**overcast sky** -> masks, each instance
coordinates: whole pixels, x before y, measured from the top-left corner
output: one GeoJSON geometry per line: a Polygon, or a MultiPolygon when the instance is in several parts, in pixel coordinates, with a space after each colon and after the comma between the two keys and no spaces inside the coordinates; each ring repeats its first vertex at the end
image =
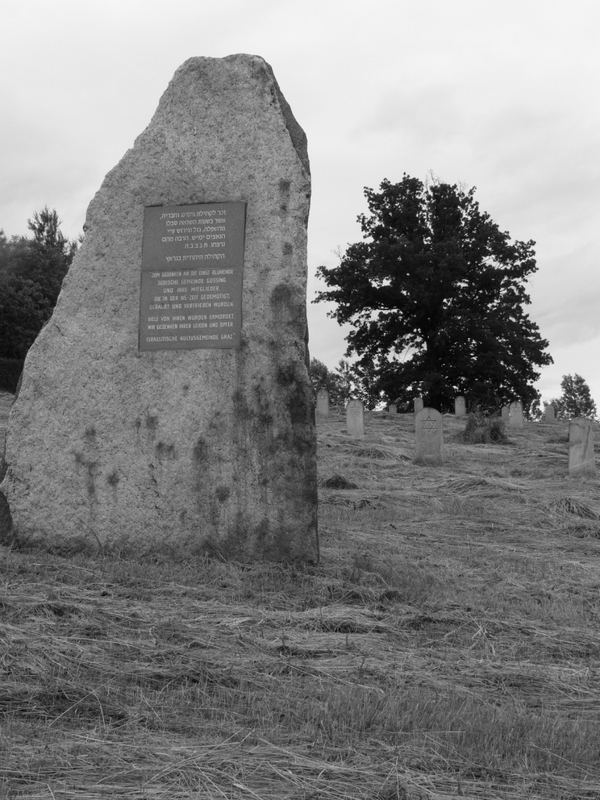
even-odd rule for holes
{"type": "MultiPolygon", "coordinates": [[[[335,266],[337,252],[361,238],[356,216],[365,210],[363,187],[377,187],[384,177],[397,182],[404,172],[423,179],[431,172],[444,181],[476,187],[479,204],[512,238],[536,240],[538,271],[529,284],[532,303],[528,311],[548,340],[556,364],[543,370],[538,387],[545,399],[559,395],[562,374],[578,372],[587,380],[600,407],[600,296],[598,215],[600,195],[600,2],[591,0],[249,0],[0,0],[0,103],[0,227],[8,235],[25,233],[32,213],[45,205],[57,209],[66,235],[79,236],[87,207],[103,178],[145,128],[176,68],[189,57],[255,53],[270,62],[281,88],[308,137],[313,185],[308,254],[309,302],[318,288],[314,275],[317,265],[335,266]]],[[[308,305],[312,354],[333,368],[345,353],[343,330],[325,316],[324,305],[308,305]]]]}

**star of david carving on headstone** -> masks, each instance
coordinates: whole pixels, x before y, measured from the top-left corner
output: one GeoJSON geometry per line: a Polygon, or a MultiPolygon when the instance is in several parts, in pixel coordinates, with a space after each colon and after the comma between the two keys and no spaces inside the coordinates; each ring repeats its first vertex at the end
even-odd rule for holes
{"type": "Polygon", "coordinates": [[[427,416],[424,420],[422,425],[423,429],[428,430],[437,430],[439,426],[439,421],[429,416],[427,416]]]}

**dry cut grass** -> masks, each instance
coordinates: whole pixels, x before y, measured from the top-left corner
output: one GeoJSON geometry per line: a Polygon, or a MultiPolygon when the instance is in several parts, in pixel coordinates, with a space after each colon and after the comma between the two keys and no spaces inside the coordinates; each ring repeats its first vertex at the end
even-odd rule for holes
{"type": "Polygon", "coordinates": [[[443,467],[414,467],[411,417],[371,414],[363,441],[348,438],[341,417],[334,415],[319,427],[322,563],[312,568],[240,564],[197,558],[178,563],[159,557],[142,562],[107,557],[63,559],[41,551],[0,550],[0,798],[71,798],[312,800],[450,798],[576,800],[600,798],[600,496],[596,478],[566,478],[566,446],[560,426],[532,425],[511,434],[508,445],[464,445],[458,421],[445,417],[446,455],[443,467]]]}

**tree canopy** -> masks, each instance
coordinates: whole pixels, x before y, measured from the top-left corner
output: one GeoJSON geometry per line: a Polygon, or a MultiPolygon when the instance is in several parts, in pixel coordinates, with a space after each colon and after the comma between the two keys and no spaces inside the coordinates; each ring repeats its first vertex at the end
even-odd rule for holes
{"type": "Polygon", "coordinates": [[[557,418],[562,419],[570,419],[576,417],[586,417],[592,419],[596,418],[596,405],[591,396],[590,388],[584,378],[576,373],[572,374],[568,374],[563,376],[561,383],[562,393],[561,397],[550,402],[554,406],[557,418]]]}
{"type": "MultiPolygon", "coordinates": [[[[33,237],[14,236],[9,239],[0,230],[0,360],[12,362],[10,371],[5,363],[2,367],[14,375],[14,363],[22,362],[29,348],[45,323],[51,315],[64,278],[76,251],[77,244],[68,240],[60,230],[60,221],[56,211],[45,208],[35,214],[27,223],[33,237]]],[[[0,373],[0,382],[6,384],[0,373]]],[[[11,384],[5,388],[15,388],[11,384]]],[[[14,383],[11,376],[9,383],[14,383]]]]}
{"type": "Polygon", "coordinates": [[[435,181],[429,185],[406,174],[398,184],[383,179],[378,191],[364,188],[369,213],[358,215],[364,241],[349,245],[336,268],[319,267],[317,274],[328,288],[318,293],[315,302],[330,301],[337,307],[328,314],[342,324],[351,324],[346,355],[356,355],[356,365],[387,400],[408,404],[416,394],[424,395],[426,403],[443,411],[452,409],[455,395],[464,394],[470,407],[494,408],[519,397],[526,406],[539,396],[532,383],[540,376],[535,368],[553,362],[538,328],[523,309],[531,302],[525,288],[527,277],[537,271],[533,241],[513,241],[477,204],[474,187],[467,192],[455,185],[435,181]]]}
{"type": "Polygon", "coordinates": [[[351,398],[360,399],[368,409],[374,408],[379,398],[378,394],[371,391],[369,376],[364,374],[356,364],[352,364],[342,358],[335,369],[331,370],[318,359],[313,357],[310,362],[310,379],[315,392],[323,389],[327,390],[330,403],[338,406],[343,405],[351,398]]]}

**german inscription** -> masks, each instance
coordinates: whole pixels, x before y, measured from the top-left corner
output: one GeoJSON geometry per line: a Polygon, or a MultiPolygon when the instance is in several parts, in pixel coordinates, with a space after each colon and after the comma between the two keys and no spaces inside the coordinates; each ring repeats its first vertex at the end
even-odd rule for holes
{"type": "Polygon", "coordinates": [[[241,326],[241,306],[246,203],[239,201],[171,206],[154,206],[144,208],[139,335],[139,350],[144,351],[209,348],[234,348],[239,345],[241,326]]]}

